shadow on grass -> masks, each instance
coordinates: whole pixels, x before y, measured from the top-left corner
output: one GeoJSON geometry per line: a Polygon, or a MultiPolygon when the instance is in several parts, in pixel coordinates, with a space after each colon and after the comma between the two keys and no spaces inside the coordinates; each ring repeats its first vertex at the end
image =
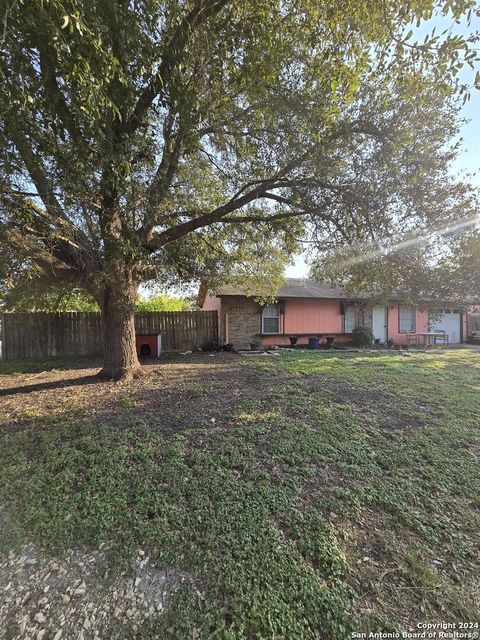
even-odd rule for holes
{"type": "Polygon", "coordinates": [[[133,419],[149,424],[155,431],[168,435],[191,428],[204,427],[213,428],[227,423],[230,416],[245,399],[245,393],[263,398],[264,393],[256,372],[244,367],[235,367],[236,359],[230,358],[214,362],[209,358],[199,356],[193,360],[175,358],[143,362],[148,375],[125,384],[108,382],[98,379],[95,369],[73,370],[59,370],[47,376],[13,376],[0,381],[0,401],[3,405],[0,414],[1,429],[4,433],[34,428],[52,427],[58,424],[89,421],[96,425],[114,424],[121,428],[124,419],[133,419]]]}
{"type": "Polygon", "coordinates": [[[79,378],[64,379],[50,382],[39,383],[30,385],[26,385],[0,389],[0,397],[7,397],[19,394],[27,394],[35,392],[60,388],[79,386],[90,384],[98,384],[99,380],[97,376],[93,375],[88,376],[83,376],[79,378]]]}
{"type": "Polygon", "coordinates": [[[47,360],[22,360],[0,361],[0,376],[7,375],[47,372],[54,370],[75,370],[89,368],[101,368],[101,361],[99,358],[85,357],[59,358],[51,358],[47,360]]]}
{"type": "MultiPolygon", "coordinates": [[[[101,369],[102,365],[102,361],[101,356],[96,357],[88,356],[73,356],[66,358],[61,357],[38,360],[20,360],[4,361],[0,360],[0,377],[3,375],[9,375],[32,374],[57,370],[64,371],[62,370],[101,369]]],[[[164,354],[159,358],[140,358],[141,365],[147,368],[154,366],[170,364],[173,362],[182,363],[190,363],[190,361],[182,358],[181,354],[173,353],[169,354],[164,354]]],[[[208,363],[207,354],[199,354],[205,363],[208,363]]]]}

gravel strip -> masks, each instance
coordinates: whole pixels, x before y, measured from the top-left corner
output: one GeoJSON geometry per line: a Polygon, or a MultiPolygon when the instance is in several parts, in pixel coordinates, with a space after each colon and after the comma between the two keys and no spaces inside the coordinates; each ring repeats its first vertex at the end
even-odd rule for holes
{"type": "Polygon", "coordinates": [[[109,579],[105,551],[93,551],[69,550],[61,557],[48,557],[31,545],[22,549],[21,554],[10,553],[0,564],[0,638],[11,640],[85,640],[114,637],[108,632],[114,627],[118,627],[128,623],[134,632],[145,620],[162,615],[169,595],[176,590],[185,578],[176,573],[161,570],[154,566],[147,554],[141,550],[129,575],[124,573],[109,579]]]}

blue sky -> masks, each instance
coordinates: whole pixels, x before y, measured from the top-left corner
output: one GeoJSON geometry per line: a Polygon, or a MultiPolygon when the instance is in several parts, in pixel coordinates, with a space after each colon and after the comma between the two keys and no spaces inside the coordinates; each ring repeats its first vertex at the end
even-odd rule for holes
{"type": "MultiPolygon", "coordinates": [[[[468,121],[462,127],[461,136],[463,140],[463,147],[453,168],[455,172],[467,172],[475,175],[471,182],[480,188],[480,91],[472,87],[470,91],[470,99],[463,107],[460,115],[468,121]]],[[[444,29],[451,26],[452,21],[444,18],[436,18],[420,26],[416,32],[420,40],[436,26],[437,34],[444,29]]],[[[297,255],[293,266],[288,267],[285,273],[286,277],[306,277],[308,273],[308,267],[302,255],[297,255]]],[[[464,20],[464,22],[451,28],[453,33],[466,35],[476,32],[480,32],[480,18],[476,18],[469,27],[464,20]]],[[[480,63],[472,70],[469,66],[465,66],[460,73],[460,80],[466,84],[473,85],[476,71],[480,71],[480,63]]],[[[480,47],[480,42],[476,45],[480,47]]]]}
{"type": "MultiPolygon", "coordinates": [[[[470,94],[470,100],[462,107],[462,116],[469,121],[463,126],[461,135],[464,140],[464,148],[456,163],[455,169],[459,171],[466,171],[477,174],[473,181],[480,189],[480,91],[472,87],[470,94]]],[[[453,33],[467,36],[474,33],[480,33],[480,18],[476,17],[469,26],[465,21],[451,29],[453,33]]],[[[480,63],[476,63],[474,70],[465,65],[460,74],[461,81],[469,85],[473,85],[476,72],[480,70],[480,63]]],[[[430,30],[431,26],[436,26],[437,32],[451,23],[445,19],[435,19],[419,29],[419,34],[425,34],[430,30]]],[[[475,46],[480,48],[480,41],[475,46]]]]}

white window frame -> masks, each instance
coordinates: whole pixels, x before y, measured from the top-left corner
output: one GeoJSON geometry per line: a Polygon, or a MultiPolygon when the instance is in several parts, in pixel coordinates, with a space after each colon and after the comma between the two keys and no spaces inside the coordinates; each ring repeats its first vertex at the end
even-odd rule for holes
{"type": "Polygon", "coordinates": [[[410,305],[400,304],[398,306],[398,326],[400,334],[415,333],[416,331],[416,308],[410,305]],[[410,310],[411,316],[411,321],[409,325],[409,328],[405,328],[406,319],[402,317],[402,308],[410,310]],[[401,325],[403,321],[403,326],[401,325]]]}
{"type": "Polygon", "coordinates": [[[263,306],[261,321],[262,327],[262,334],[267,335],[277,335],[281,333],[281,313],[280,304],[271,304],[263,306]],[[278,331],[265,331],[265,319],[271,319],[273,318],[278,320],[278,331]]]}
{"type": "Polygon", "coordinates": [[[358,325],[358,315],[355,306],[351,304],[345,304],[344,312],[344,333],[350,334],[358,325]]]}

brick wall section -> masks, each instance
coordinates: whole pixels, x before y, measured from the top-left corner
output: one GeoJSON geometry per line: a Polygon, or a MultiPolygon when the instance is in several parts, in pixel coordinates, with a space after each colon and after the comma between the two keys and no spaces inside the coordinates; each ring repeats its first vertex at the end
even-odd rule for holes
{"type": "Polygon", "coordinates": [[[250,342],[255,341],[259,341],[260,325],[260,306],[249,298],[238,296],[222,297],[221,317],[220,322],[220,339],[222,343],[227,341],[232,344],[237,349],[246,349],[250,348],[250,342]],[[225,329],[227,315],[228,317],[228,335],[227,337],[225,329]]]}
{"type": "MultiPolygon", "coordinates": [[[[239,296],[224,296],[222,299],[220,317],[220,340],[222,344],[229,342],[237,349],[249,349],[251,341],[260,341],[261,321],[260,317],[261,307],[250,298],[239,296]],[[228,336],[226,330],[227,316],[228,318],[228,336]]],[[[372,309],[365,305],[359,304],[356,309],[357,323],[360,326],[372,327],[372,309]]],[[[270,344],[289,343],[288,339],[280,336],[273,336],[269,339],[263,339],[270,344]]],[[[308,342],[306,337],[299,342],[308,342]]],[[[316,331],[312,331],[310,335],[316,335],[316,331]]],[[[322,331],[322,333],[329,333],[329,331],[322,331]]],[[[288,312],[288,300],[287,302],[287,314],[288,312]]]]}

